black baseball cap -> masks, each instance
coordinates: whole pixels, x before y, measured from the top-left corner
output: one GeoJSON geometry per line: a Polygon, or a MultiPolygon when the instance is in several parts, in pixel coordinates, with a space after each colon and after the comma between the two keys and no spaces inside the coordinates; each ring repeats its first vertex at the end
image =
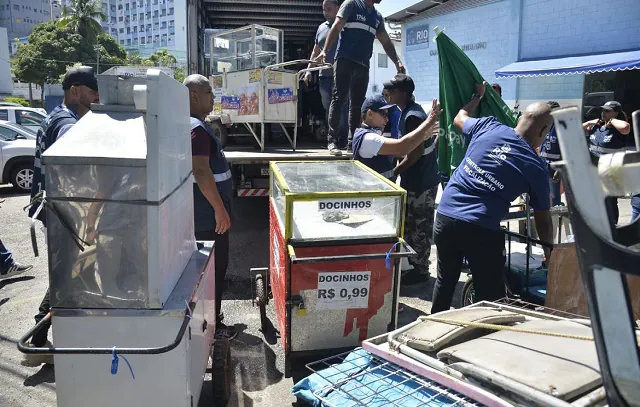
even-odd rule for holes
{"type": "Polygon", "coordinates": [[[383,110],[386,110],[397,105],[392,104],[388,104],[384,97],[381,95],[370,97],[364,101],[361,109],[361,113],[364,114],[369,110],[376,112],[383,110]]]}
{"type": "Polygon", "coordinates": [[[97,92],[98,90],[98,83],[93,68],[88,66],[79,66],[72,68],[66,73],[62,82],[63,90],[67,90],[74,86],[80,86],[84,85],[97,92]]]}
{"type": "Polygon", "coordinates": [[[622,111],[622,107],[620,103],[616,101],[610,101],[605,103],[602,107],[603,110],[611,111],[615,111],[619,113],[622,111]]]}
{"type": "Polygon", "coordinates": [[[383,83],[384,89],[390,90],[397,89],[409,93],[413,93],[415,89],[415,85],[413,79],[409,76],[405,74],[396,74],[394,78],[389,81],[383,83]]]}

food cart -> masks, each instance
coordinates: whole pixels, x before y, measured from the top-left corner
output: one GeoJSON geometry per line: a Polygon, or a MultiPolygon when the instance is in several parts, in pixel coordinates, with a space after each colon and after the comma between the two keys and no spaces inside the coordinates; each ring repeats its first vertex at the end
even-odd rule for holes
{"type": "MultiPolygon", "coordinates": [[[[214,338],[215,326],[215,264],[210,243],[197,250],[194,234],[188,90],[161,71],[152,69],[143,77],[124,77],[107,74],[98,76],[101,104],[95,106],[42,156],[46,179],[46,192],[37,211],[46,210],[47,225],[51,312],[19,341],[19,350],[27,354],[54,354],[57,406],[72,407],[123,405],[190,406],[197,405],[214,338]],[[37,348],[26,345],[32,334],[51,322],[55,348],[37,348]]],[[[229,393],[226,371],[230,359],[228,342],[215,341],[214,397],[223,402],[229,393]]]]}
{"type": "Polygon", "coordinates": [[[303,64],[308,65],[310,60],[299,60],[283,62],[283,31],[254,24],[244,27],[213,34],[210,38],[210,54],[211,76],[210,80],[215,97],[214,110],[209,120],[216,131],[220,132],[224,145],[227,137],[253,137],[260,149],[264,151],[267,134],[265,126],[269,124],[278,124],[295,151],[297,143],[299,116],[298,101],[299,83],[304,73],[329,68],[330,64],[323,64],[313,68],[296,71],[282,69],[303,64]],[[237,125],[228,131],[227,125],[237,125]],[[289,134],[292,127],[293,135],[289,134]]]}
{"type": "Polygon", "coordinates": [[[285,375],[290,375],[292,359],[340,349],[352,348],[368,337],[386,332],[396,327],[399,287],[399,259],[416,254],[402,239],[406,192],[385,178],[356,161],[313,161],[309,162],[271,162],[270,231],[270,267],[255,276],[256,301],[260,307],[263,326],[266,320],[265,309],[271,291],[285,354],[285,375]]]}

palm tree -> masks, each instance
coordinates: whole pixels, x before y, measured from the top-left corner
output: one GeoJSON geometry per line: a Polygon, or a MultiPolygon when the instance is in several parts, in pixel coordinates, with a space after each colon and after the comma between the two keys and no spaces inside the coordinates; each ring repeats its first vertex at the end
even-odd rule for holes
{"type": "Polygon", "coordinates": [[[59,27],[65,27],[70,26],[72,30],[86,38],[94,38],[101,33],[103,29],[99,22],[107,19],[107,15],[102,11],[100,3],[95,0],[71,0],[71,6],[64,6],[62,12],[62,16],[59,21],[59,27]]]}

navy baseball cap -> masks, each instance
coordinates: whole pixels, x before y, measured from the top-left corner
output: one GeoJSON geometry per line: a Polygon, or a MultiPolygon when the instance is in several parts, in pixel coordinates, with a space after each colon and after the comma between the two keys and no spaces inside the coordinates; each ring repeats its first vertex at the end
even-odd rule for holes
{"type": "Polygon", "coordinates": [[[376,112],[382,110],[386,110],[396,106],[396,105],[392,104],[388,104],[386,100],[381,94],[377,96],[369,97],[364,102],[361,109],[361,113],[364,114],[369,110],[376,112]]]}
{"type": "Polygon", "coordinates": [[[67,90],[74,86],[80,86],[84,85],[97,92],[98,90],[98,83],[93,68],[88,66],[80,66],[69,69],[65,75],[62,82],[62,86],[63,90],[67,90]]]}
{"type": "Polygon", "coordinates": [[[390,90],[397,89],[409,93],[413,93],[415,90],[415,85],[413,79],[409,75],[403,74],[397,74],[391,80],[384,83],[383,86],[385,89],[390,90]]]}
{"type": "Polygon", "coordinates": [[[619,113],[622,111],[622,107],[620,103],[616,101],[610,101],[605,103],[602,107],[603,110],[611,111],[615,111],[619,113]]]}

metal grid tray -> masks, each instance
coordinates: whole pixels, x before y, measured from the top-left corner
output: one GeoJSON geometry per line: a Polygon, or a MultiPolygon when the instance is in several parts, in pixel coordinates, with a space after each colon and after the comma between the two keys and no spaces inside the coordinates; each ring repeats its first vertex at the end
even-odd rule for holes
{"type": "Polygon", "coordinates": [[[321,401],[323,406],[336,407],[381,406],[413,407],[422,406],[447,407],[452,406],[465,407],[483,405],[399,366],[358,348],[354,353],[348,352],[317,361],[306,365],[308,369],[330,384],[317,390],[313,393],[316,398],[321,401]]]}

